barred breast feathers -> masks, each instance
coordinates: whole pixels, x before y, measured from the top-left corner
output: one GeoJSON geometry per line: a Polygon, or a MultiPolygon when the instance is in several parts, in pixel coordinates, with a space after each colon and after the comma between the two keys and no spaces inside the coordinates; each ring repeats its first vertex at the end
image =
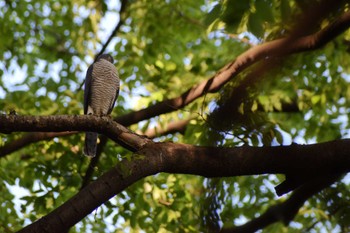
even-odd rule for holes
{"type": "Polygon", "coordinates": [[[113,107],[115,99],[117,97],[120,84],[117,70],[113,64],[107,61],[102,59],[93,65],[91,92],[92,90],[91,102],[91,106],[94,110],[94,113],[100,115],[105,115],[109,113],[113,107]]]}

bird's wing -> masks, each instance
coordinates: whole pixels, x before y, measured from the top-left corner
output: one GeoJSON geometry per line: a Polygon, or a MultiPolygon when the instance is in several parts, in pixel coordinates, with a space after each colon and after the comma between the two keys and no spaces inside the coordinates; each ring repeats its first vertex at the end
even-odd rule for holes
{"type": "Polygon", "coordinates": [[[94,64],[90,65],[87,71],[85,81],[84,98],[84,114],[87,114],[88,109],[88,105],[90,101],[91,91],[92,73],[93,69],[93,65],[94,64]]]}
{"type": "Polygon", "coordinates": [[[110,106],[109,109],[108,113],[109,115],[112,111],[115,104],[117,97],[118,99],[119,93],[119,88],[120,90],[119,83],[118,85],[115,96],[114,100],[112,101],[110,106]]]}

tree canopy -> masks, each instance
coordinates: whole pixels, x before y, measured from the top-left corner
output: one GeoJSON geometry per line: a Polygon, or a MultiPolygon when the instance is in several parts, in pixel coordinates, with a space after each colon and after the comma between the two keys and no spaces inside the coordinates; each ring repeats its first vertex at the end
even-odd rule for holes
{"type": "Polygon", "coordinates": [[[221,1],[198,0],[80,1],[29,0],[25,1],[0,1],[0,133],[0,232],[256,232],[311,232],[350,232],[350,182],[347,173],[350,169],[349,115],[350,109],[350,15],[348,2],[324,0],[302,1],[297,0],[221,1]],[[121,91],[111,117],[83,116],[83,84],[87,68],[102,53],[112,54],[121,79],[121,91]],[[93,159],[83,156],[84,131],[100,132],[97,156],[93,159]]]}

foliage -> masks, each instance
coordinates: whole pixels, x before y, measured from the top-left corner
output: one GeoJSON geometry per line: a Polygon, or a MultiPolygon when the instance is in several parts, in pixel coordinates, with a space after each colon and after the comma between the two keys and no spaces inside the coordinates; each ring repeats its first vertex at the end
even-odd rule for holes
{"type": "MultiPolygon", "coordinates": [[[[268,1],[155,0],[151,1],[130,1],[122,14],[123,24],[106,50],[114,56],[122,81],[122,90],[112,115],[117,116],[152,105],[165,99],[175,97],[219,71],[223,66],[253,45],[285,36],[295,24],[294,18],[306,9],[305,5],[296,0],[268,1]]],[[[251,145],[257,146],[328,141],[348,137],[348,114],[350,105],[348,31],[317,51],[289,56],[257,83],[252,83],[247,95],[234,114],[229,116],[233,120],[224,131],[215,126],[209,116],[221,106],[239,83],[252,68],[233,80],[217,93],[208,94],[179,110],[131,125],[132,130],[140,132],[158,125],[165,127],[171,122],[183,119],[191,119],[184,135],[177,133],[161,136],[158,140],[167,140],[197,145],[226,146],[251,145]],[[296,111],[284,111],[284,104],[296,105],[296,111]]],[[[104,28],[113,28],[119,20],[104,20],[118,14],[120,3],[113,5],[112,1],[62,1],[41,0],[37,1],[0,1],[0,28],[1,32],[0,55],[0,112],[5,113],[13,111],[21,115],[37,115],[82,114],[82,84],[86,70],[100,50],[109,35],[104,28]]],[[[98,209],[70,232],[122,232],[126,229],[149,232],[193,232],[204,231],[210,226],[215,228],[238,225],[260,215],[270,206],[285,200],[275,196],[273,187],[281,181],[282,177],[278,175],[210,179],[186,175],[158,174],[139,181],[98,209]]],[[[0,204],[0,232],[13,232],[43,216],[79,191],[90,161],[82,155],[83,133],[31,144],[0,159],[0,204]],[[14,185],[21,188],[14,195],[14,185]],[[20,200],[14,197],[20,195],[20,200]]],[[[297,232],[308,228],[314,232],[328,231],[335,229],[349,230],[348,178],[311,199],[301,210],[294,221],[289,227],[279,224],[270,225],[264,232],[297,232]],[[336,197],[346,197],[340,201],[336,197]]],[[[132,153],[109,141],[94,171],[94,180],[124,158],[130,158],[132,153]]],[[[23,133],[0,136],[0,146],[21,138],[23,133]]],[[[325,18],[319,29],[332,20],[325,18]]]]}

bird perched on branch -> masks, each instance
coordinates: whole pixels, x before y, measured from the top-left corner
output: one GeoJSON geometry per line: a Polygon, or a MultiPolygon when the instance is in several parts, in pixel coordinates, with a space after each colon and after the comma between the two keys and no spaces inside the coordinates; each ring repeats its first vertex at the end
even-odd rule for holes
{"type": "MultiPolygon", "coordinates": [[[[119,94],[120,82],[117,70],[113,64],[113,59],[111,55],[107,54],[101,54],[97,59],[88,69],[86,74],[84,96],[84,114],[102,116],[109,115],[113,108],[116,100],[119,94]]],[[[85,137],[85,144],[83,153],[88,156],[94,157],[96,154],[97,144],[97,140],[98,134],[94,132],[86,132],[85,137]]]]}

